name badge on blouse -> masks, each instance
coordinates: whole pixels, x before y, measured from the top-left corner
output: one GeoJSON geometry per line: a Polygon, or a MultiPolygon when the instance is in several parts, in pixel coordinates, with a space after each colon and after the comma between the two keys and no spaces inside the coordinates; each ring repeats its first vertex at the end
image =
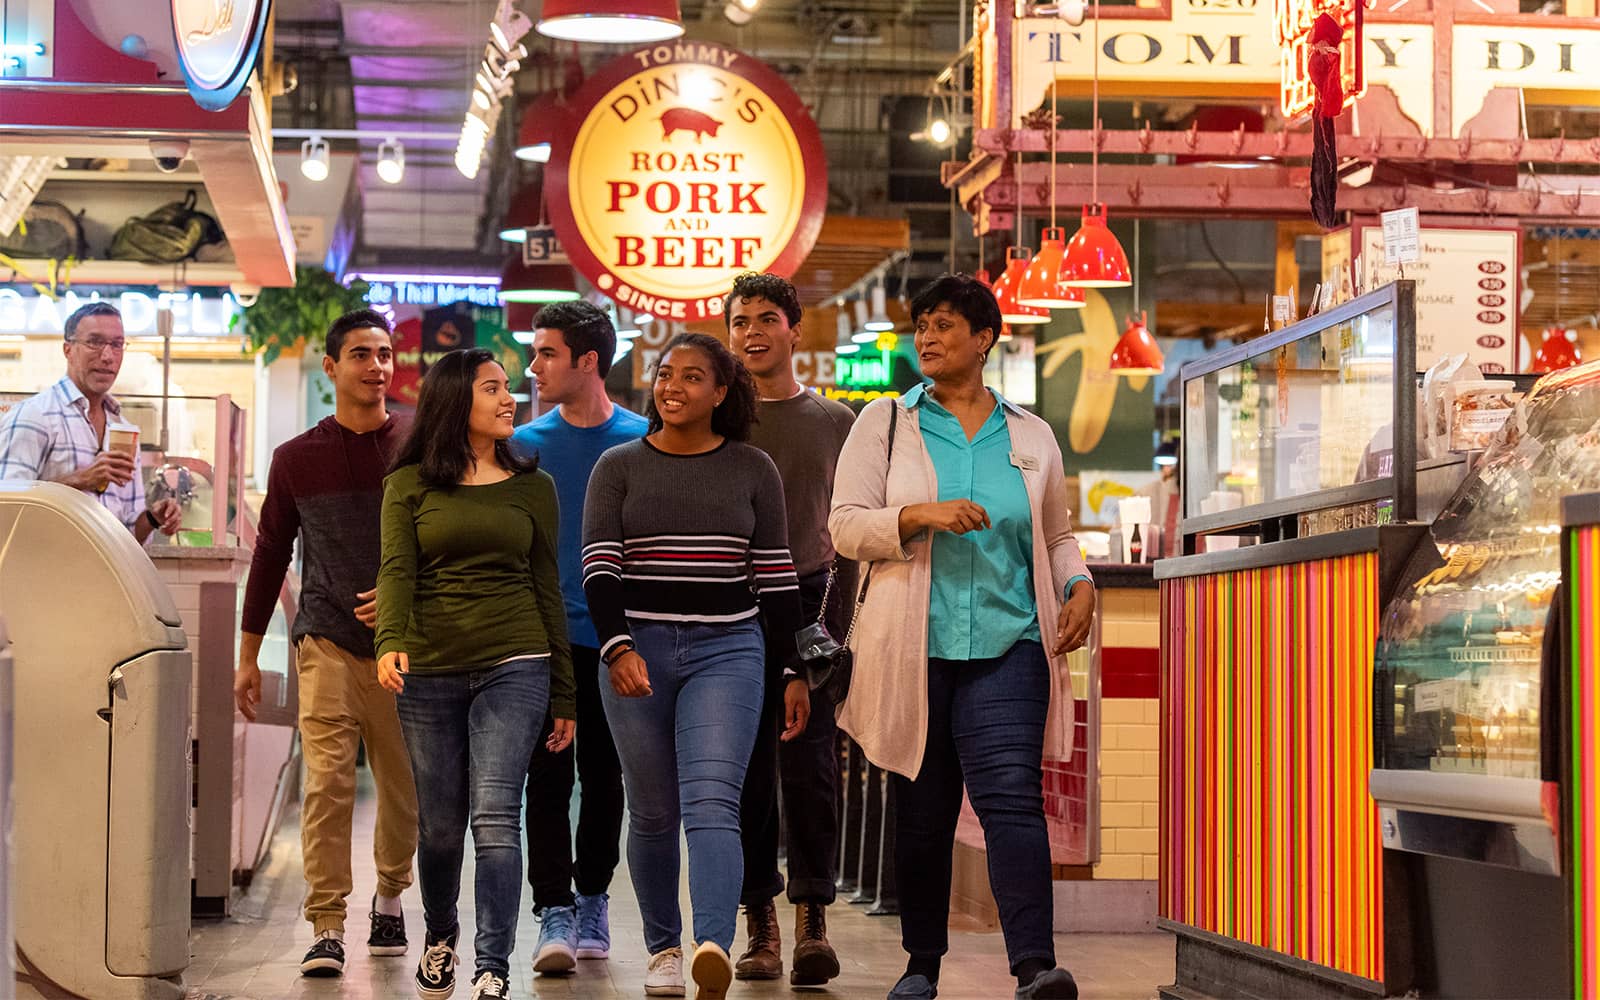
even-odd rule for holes
{"type": "Polygon", "coordinates": [[[1023,455],[1013,451],[1010,455],[1010,463],[1023,471],[1028,472],[1038,471],[1038,461],[1034,456],[1023,455]]]}

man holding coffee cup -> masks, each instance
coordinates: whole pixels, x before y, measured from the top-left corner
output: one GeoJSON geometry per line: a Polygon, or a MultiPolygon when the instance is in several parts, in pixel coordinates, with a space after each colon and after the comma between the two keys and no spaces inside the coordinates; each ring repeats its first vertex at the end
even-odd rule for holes
{"type": "Polygon", "coordinates": [[[138,465],[138,429],[122,420],[120,403],[109,393],[120,372],[126,341],[120,312],[108,302],[98,301],[82,306],[67,318],[64,329],[67,376],[0,415],[0,480],[54,481],[90,494],[130,530],[142,545],[154,530],[170,536],[177,532],[183,514],[177,502],[167,498],[147,507],[138,465]]]}

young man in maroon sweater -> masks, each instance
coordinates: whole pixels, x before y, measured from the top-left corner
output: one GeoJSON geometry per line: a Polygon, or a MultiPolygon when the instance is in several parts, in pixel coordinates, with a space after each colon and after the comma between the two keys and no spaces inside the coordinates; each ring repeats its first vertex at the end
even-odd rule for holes
{"type": "Polygon", "coordinates": [[[380,558],[380,514],[384,476],[405,430],[386,410],[385,395],[394,368],[391,331],[385,318],[369,309],[343,315],[328,332],[323,370],[335,387],[336,413],[278,448],[273,457],[243,606],[236,701],[245,718],[254,720],[261,695],[259,651],[299,536],[302,562],[302,592],[292,631],[299,688],[299,724],[307,777],[302,808],[302,846],[307,890],[304,912],[315,938],[300,967],[305,976],[337,976],[343,972],[346,898],[352,890],[351,837],[358,745],[364,741],[377,792],[374,850],[378,879],[370,914],[369,951],[376,956],[404,955],[407,945],[399,896],[412,883],[412,859],[417,843],[417,798],[393,696],[379,686],[374,655],[375,587],[380,558]]]}

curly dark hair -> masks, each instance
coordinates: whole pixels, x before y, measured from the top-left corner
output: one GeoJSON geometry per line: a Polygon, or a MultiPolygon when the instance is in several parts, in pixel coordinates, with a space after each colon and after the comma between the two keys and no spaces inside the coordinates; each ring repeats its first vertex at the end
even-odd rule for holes
{"type": "MultiPolygon", "coordinates": [[[[495,355],[485,348],[449,351],[429,366],[423,381],[410,431],[391,465],[391,471],[410,465],[419,465],[419,477],[426,486],[441,489],[452,489],[458,486],[475,463],[468,430],[477,370],[485,363],[498,361],[495,355]]],[[[535,471],[538,466],[537,456],[531,461],[516,457],[507,439],[495,442],[495,457],[500,466],[514,474],[535,471]]]]}
{"type": "MultiPolygon", "coordinates": [[[[751,427],[756,423],[757,393],[753,377],[726,345],[708,334],[684,333],[674,337],[663,349],[660,356],[663,360],[677,347],[688,347],[700,350],[708,356],[718,385],[728,388],[723,401],[712,412],[712,431],[731,440],[742,442],[749,440],[751,427]]],[[[652,390],[646,408],[649,434],[661,430],[664,424],[657,410],[652,390]]]]}
{"type": "Polygon", "coordinates": [[[911,301],[910,310],[913,327],[922,316],[945,304],[968,321],[972,333],[975,337],[987,329],[990,335],[989,350],[997,343],[1003,324],[1002,314],[992,291],[977,279],[963,273],[953,274],[947,273],[937,278],[917,292],[911,301]]]}
{"type": "Polygon", "coordinates": [[[725,328],[729,328],[732,308],[735,299],[747,300],[755,298],[763,298],[778,306],[783,312],[791,329],[801,322],[803,313],[798,294],[793,284],[781,276],[769,273],[745,272],[735,277],[731,292],[725,297],[723,313],[725,328]]]}

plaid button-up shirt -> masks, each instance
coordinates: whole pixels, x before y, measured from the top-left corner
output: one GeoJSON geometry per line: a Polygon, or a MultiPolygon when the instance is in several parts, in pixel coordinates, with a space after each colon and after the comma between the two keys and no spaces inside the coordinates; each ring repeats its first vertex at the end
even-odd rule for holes
{"type": "MultiPolygon", "coordinates": [[[[11,408],[0,416],[0,481],[52,480],[91,465],[103,447],[89,418],[89,400],[68,376],[11,408]]],[[[141,469],[127,485],[110,484],[103,493],[87,492],[131,530],[146,508],[141,469]]],[[[108,424],[121,420],[121,405],[109,394],[102,400],[108,424]]]]}

